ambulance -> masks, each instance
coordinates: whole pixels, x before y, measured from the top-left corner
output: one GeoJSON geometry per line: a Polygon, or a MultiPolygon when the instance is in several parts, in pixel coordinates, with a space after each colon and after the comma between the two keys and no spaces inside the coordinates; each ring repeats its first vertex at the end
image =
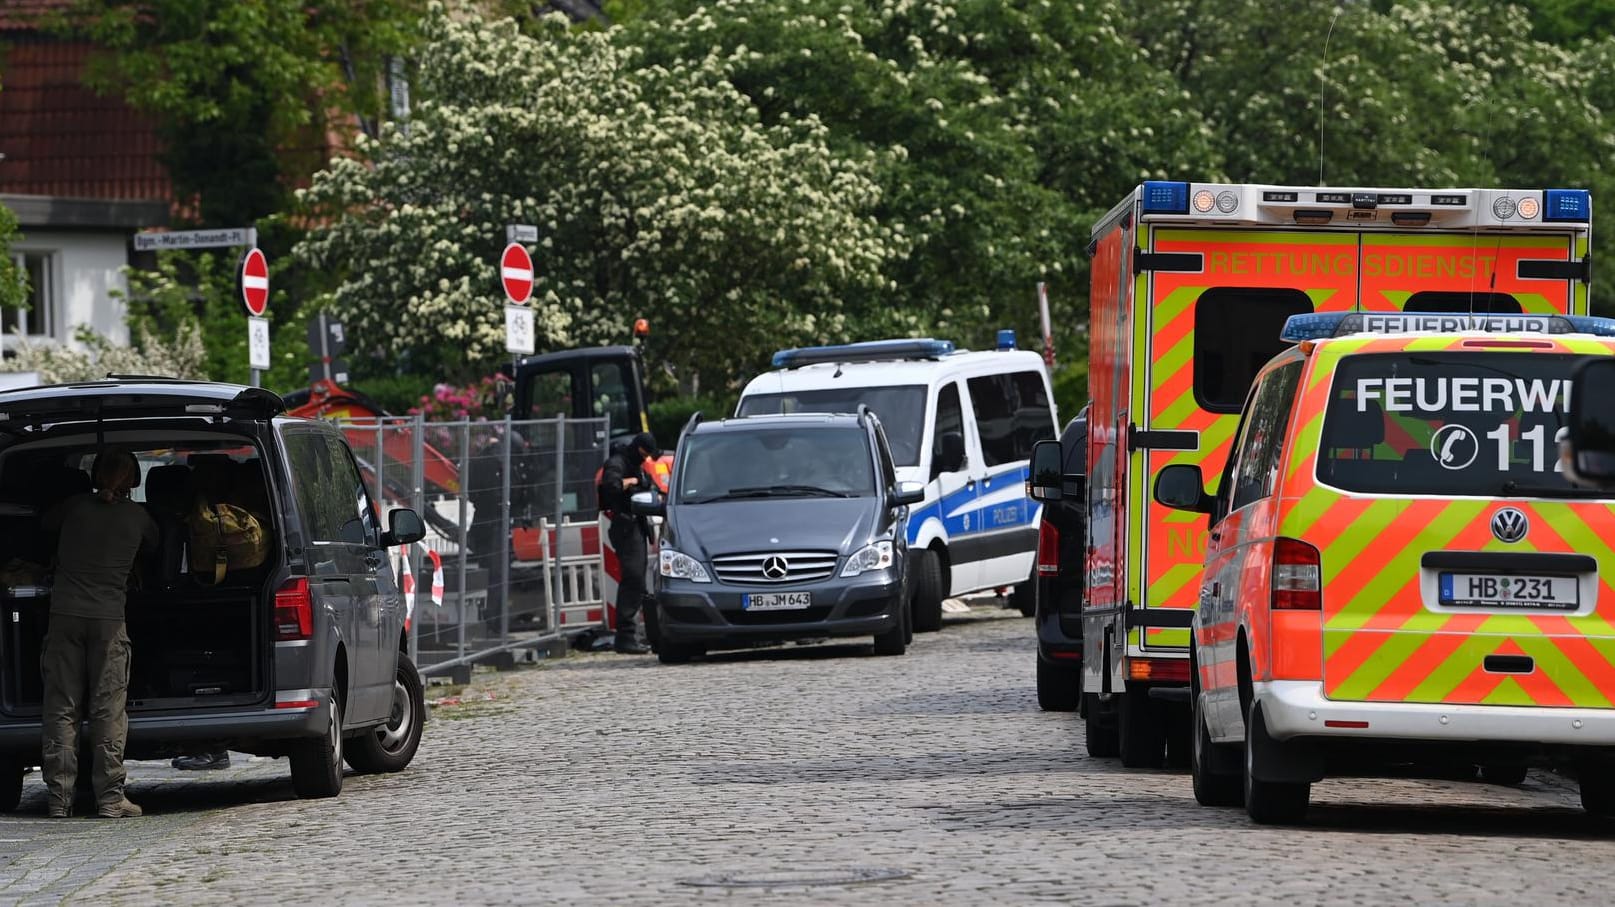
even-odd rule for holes
{"type": "Polygon", "coordinates": [[[1153,477],[1168,465],[1198,465],[1217,489],[1252,379],[1285,345],[1278,336],[1289,318],[1298,314],[1358,312],[1586,314],[1591,195],[1585,190],[1323,188],[1155,181],[1143,183],[1106,214],[1093,228],[1089,383],[1091,400],[1087,457],[1088,555],[1083,617],[1082,699],[1090,755],[1118,755],[1128,767],[1160,765],[1171,748],[1175,763],[1187,761],[1190,630],[1209,533],[1202,517],[1151,502],[1153,477]]]}
{"type": "Polygon", "coordinates": [[[1293,346],[1261,368],[1245,403],[1214,493],[1203,488],[1201,465],[1177,462],[1158,471],[1155,500],[1210,529],[1191,637],[1192,772],[1195,795],[1203,805],[1240,805],[1259,823],[1295,823],[1306,817],[1311,783],[1330,775],[1366,775],[1401,762],[1459,768],[1495,783],[1519,783],[1533,764],[1569,765],[1579,780],[1583,806],[1594,815],[1615,816],[1615,490],[1580,488],[1568,480],[1555,438],[1568,419],[1574,371],[1585,360],[1615,355],[1615,320],[1570,316],[1379,313],[1365,312],[1293,315],[1282,334],[1293,346]]]}

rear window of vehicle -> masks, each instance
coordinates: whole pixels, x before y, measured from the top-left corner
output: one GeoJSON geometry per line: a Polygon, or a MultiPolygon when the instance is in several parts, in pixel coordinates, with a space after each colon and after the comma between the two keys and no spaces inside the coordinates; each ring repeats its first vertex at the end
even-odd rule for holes
{"type": "Polygon", "coordinates": [[[1240,413],[1254,378],[1271,358],[1288,349],[1290,344],[1279,337],[1289,316],[1314,312],[1313,302],[1303,291],[1292,289],[1221,287],[1206,290],[1195,303],[1192,378],[1196,402],[1208,412],[1240,413]]]}
{"type": "Polygon", "coordinates": [[[1033,371],[972,377],[968,384],[985,465],[989,467],[1029,459],[1032,447],[1037,441],[1053,439],[1055,432],[1049,397],[1041,373],[1033,371]]]}
{"type": "Polygon", "coordinates": [[[1319,481],[1350,491],[1399,494],[1486,496],[1528,492],[1532,489],[1568,490],[1572,487],[1563,476],[1554,435],[1566,419],[1573,357],[1553,354],[1435,352],[1361,355],[1345,358],[1336,369],[1322,431],[1317,473],[1319,481]]]}
{"type": "Polygon", "coordinates": [[[874,463],[865,429],[861,427],[787,427],[691,434],[677,453],[678,472],[674,502],[687,504],[729,498],[810,497],[859,497],[875,494],[874,463]]]}
{"type": "Polygon", "coordinates": [[[880,420],[886,432],[894,462],[900,467],[918,465],[926,404],[926,388],[922,386],[893,386],[881,387],[848,386],[835,388],[749,395],[741,400],[736,413],[741,416],[805,412],[814,413],[856,413],[860,403],[867,404],[880,420]]]}

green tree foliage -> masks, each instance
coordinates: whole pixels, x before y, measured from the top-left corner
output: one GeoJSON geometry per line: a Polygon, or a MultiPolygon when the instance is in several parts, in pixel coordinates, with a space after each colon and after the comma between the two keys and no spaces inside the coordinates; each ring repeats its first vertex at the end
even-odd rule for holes
{"type": "Polygon", "coordinates": [[[287,187],[322,165],[327,133],[346,134],[351,118],[365,131],[375,132],[386,108],[384,74],[388,59],[412,47],[422,2],[410,0],[80,0],[63,26],[101,49],[89,67],[88,82],[155,116],[169,172],[181,199],[196,199],[196,219],[208,226],[246,225],[285,207],[287,187]]]}
{"type": "Polygon", "coordinates": [[[26,304],[28,297],[28,290],[25,273],[14,261],[10,253],[10,244],[19,236],[16,216],[4,205],[0,203],[0,308],[18,308],[26,304]]]}
{"type": "Polygon", "coordinates": [[[508,222],[538,225],[536,303],[539,349],[626,340],[637,315],[655,319],[650,358],[673,367],[688,389],[698,374],[720,382],[754,368],[755,352],[782,343],[848,337],[840,302],[846,294],[871,289],[905,247],[899,230],[869,216],[880,197],[867,155],[837,155],[830,149],[825,127],[811,116],[760,123],[756,109],[731,86],[731,66],[719,55],[652,63],[622,30],[569,29],[552,17],[539,38],[519,34],[511,21],[484,23],[438,15],[419,63],[416,110],[407,130],[388,129],[380,141],[360,143],[361,159],[335,161],[303,196],[321,224],[297,250],[304,266],[331,274],[338,282],[328,301],[371,357],[451,379],[482,375],[504,359],[502,300],[495,263],[508,222]]]}

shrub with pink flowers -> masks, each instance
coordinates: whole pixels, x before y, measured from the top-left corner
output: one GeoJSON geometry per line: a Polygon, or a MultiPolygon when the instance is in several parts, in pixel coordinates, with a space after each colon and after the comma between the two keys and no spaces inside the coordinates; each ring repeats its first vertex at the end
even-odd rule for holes
{"type": "Polygon", "coordinates": [[[432,394],[420,396],[418,405],[410,408],[410,414],[423,414],[428,421],[487,421],[502,420],[508,411],[513,386],[511,382],[502,376],[488,376],[475,383],[460,388],[443,382],[435,385],[432,394]]]}

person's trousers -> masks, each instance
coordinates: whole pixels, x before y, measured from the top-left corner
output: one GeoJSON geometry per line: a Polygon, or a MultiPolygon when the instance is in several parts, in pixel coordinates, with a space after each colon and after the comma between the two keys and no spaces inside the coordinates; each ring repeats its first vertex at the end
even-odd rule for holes
{"type": "Polygon", "coordinates": [[[78,774],[78,741],[80,722],[88,718],[88,747],[92,756],[91,777],[99,808],[115,806],[123,801],[126,774],[123,758],[127,734],[127,703],[131,650],[124,621],[51,615],[41,659],[44,692],[43,713],[42,770],[52,806],[70,807],[78,774]]]}
{"type": "Polygon", "coordinates": [[[640,529],[637,520],[631,517],[618,516],[612,518],[608,530],[608,537],[619,561],[620,573],[616,604],[616,632],[620,640],[633,640],[637,638],[637,622],[646,591],[645,581],[648,555],[647,539],[640,529]]]}

